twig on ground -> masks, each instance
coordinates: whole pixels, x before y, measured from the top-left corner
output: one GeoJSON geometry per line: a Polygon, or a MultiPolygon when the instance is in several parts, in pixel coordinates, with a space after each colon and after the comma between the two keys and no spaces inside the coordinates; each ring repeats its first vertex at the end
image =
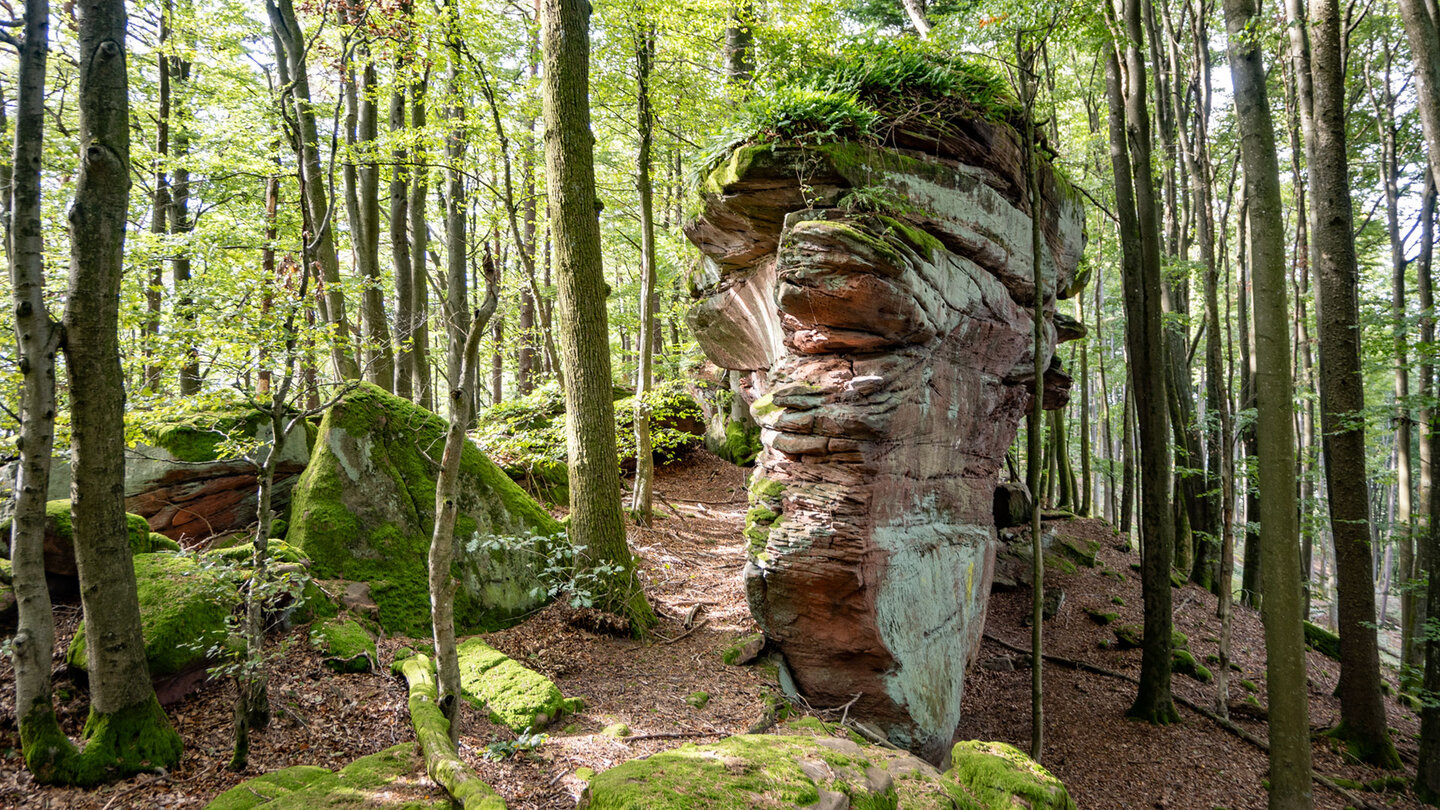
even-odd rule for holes
{"type": "Polygon", "coordinates": [[[628,742],[664,739],[676,739],[706,737],[715,737],[728,736],[728,732],[699,731],[691,732],[670,732],[635,735],[623,738],[621,742],[628,742]]]}
{"type": "Polygon", "coordinates": [[[710,621],[708,618],[688,630],[673,638],[668,638],[657,633],[655,634],[661,639],[660,644],[672,644],[692,634],[707,625],[710,621]]]}

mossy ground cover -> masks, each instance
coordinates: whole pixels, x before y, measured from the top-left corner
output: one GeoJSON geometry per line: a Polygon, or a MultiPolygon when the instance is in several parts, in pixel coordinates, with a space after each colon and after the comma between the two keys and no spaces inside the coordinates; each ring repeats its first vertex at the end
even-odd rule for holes
{"type": "Polygon", "coordinates": [[[383,807],[389,810],[448,810],[452,806],[449,799],[424,778],[423,764],[414,743],[404,743],[358,759],[336,772],[310,767],[290,768],[264,775],[241,784],[221,794],[206,806],[206,810],[251,810],[258,807],[267,810],[329,810],[342,808],[383,807]]]}
{"type": "Polygon", "coordinates": [[[566,699],[553,682],[487,645],[480,638],[472,638],[458,645],[462,689],[466,700],[477,707],[486,709],[491,720],[518,733],[528,729],[538,731],[564,714],[579,709],[579,699],[566,699]]]}
{"type": "Polygon", "coordinates": [[[326,666],[339,673],[354,673],[371,671],[378,661],[375,638],[362,622],[345,618],[335,618],[318,621],[311,628],[311,642],[324,654],[326,666]]]}

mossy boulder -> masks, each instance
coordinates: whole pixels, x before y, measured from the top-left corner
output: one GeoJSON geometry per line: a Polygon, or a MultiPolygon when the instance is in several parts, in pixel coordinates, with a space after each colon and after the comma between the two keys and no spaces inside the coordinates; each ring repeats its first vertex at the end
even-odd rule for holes
{"type": "Polygon", "coordinates": [[[375,637],[360,621],[343,618],[333,618],[317,622],[311,630],[311,643],[322,653],[326,667],[340,673],[358,673],[369,672],[377,666],[378,660],[375,637]]]}
{"type": "MultiPolygon", "coordinates": [[[[147,664],[163,703],[180,696],[198,681],[210,659],[208,651],[215,645],[224,643],[227,636],[226,619],[239,596],[234,584],[225,580],[218,572],[201,564],[194,556],[174,553],[139,554],[133,558],[147,664]]],[[[65,657],[71,666],[85,671],[88,667],[87,640],[83,621],[78,628],[65,657]]]]}
{"type": "MultiPolygon", "coordinates": [[[[271,563],[308,564],[308,560],[299,550],[282,540],[270,539],[266,545],[268,559],[271,563]]],[[[242,542],[235,545],[212,549],[202,553],[206,557],[220,559],[242,564],[249,564],[253,559],[254,547],[252,542],[242,542]]]]}
{"type": "Polygon", "coordinates": [[[1340,660],[1340,637],[1336,634],[1311,622],[1305,621],[1304,626],[1304,633],[1307,644],[1313,649],[1321,654],[1338,661],[1340,660]]]}
{"type": "MultiPolygon", "coordinates": [[[[44,553],[45,569],[48,574],[65,577],[77,577],[71,516],[71,502],[68,498],[48,501],[46,505],[46,523],[44,535],[44,553]]],[[[145,518],[134,514],[126,514],[127,534],[132,553],[137,554],[166,550],[178,550],[178,545],[161,535],[153,535],[145,518]]],[[[12,530],[12,518],[0,521],[0,534],[6,541],[0,544],[0,556],[8,559],[10,552],[8,541],[12,530]]]]}
{"type": "Polygon", "coordinates": [[[577,698],[566,699],[553,682],[487,645],[480,638],[472,638],[458,645],[463,697],[474,706],[487,709],[491,720],[518,733],[527,730],[538,731],[564,714],[579,710],[581,702],[577,698]]]}
{"type": "MultiPolygon", "coordinates": [[[[316,577],[368,582],[381,624],[389,633],[423,638],[430,634],[427,559],[434,524],[436,475],[444,443],[445,422],[439,417],[372,385],[362,384],[340,399],[325,415],[310,463],[296,485],[287,542],[312,562],[311,571],[316,577]]],[[[551,539],[562,527],[473,444],[466,444],[462,454],[452,573],[459,585],[455,595],[455,622],[460,633],[499,628],[539,606],[544,595],[536,574],[551,539]],[[484,540],[496,536],[528,539],[515,543],[485,545],[484,540]]]]}
{"type": "MultiPolygon", "coordinates": [[[[1144,626],[1138,623],[1126,623],[1114,627],[1112,631],[1114,635],[1117,648],[1122,650],[1137,649],[1143,647],[1144,626]]],[[[1172,628],[1172,650],[1184,650],[1188,648],[1188,637],[1182,632],[1172,628]]]]}
{"type": "Polygon", "coordinates": [[[1210,683],[1213,679],[1213,674],[1209,668],[1198,662],[1193,654],[1187,650],[1177,649],[1172,651],[1171,658],[1172,673],[1189,676],[1203,683],[1210,683]]]}
{"type": "Polygon", "coordinates": [[[17,620],[17,602],[12,582],[12,568],[9,560],[0,559],[0,630],[8,630],[14,627],[17,620]]]}
{"type": "Polygon", "coordinates": [[[382,807],[400,810],[449,810],[452,806],[448,796],[438,787],[424,779],[424,763],[414,743],[404,743],[358,759],[336,772],[313,766],[297,766],[262,775],[222,793],[206,805],[206,810],[327,810],[343,808],[382,807]]]}
{"type": "Polygon", "coordinates": [[[640,760],[633,760],[593,776],[578,806],[595,810],[690,810],[697,808],[720,810],[762,807],[828,807],[989,810],[1072,810],[1075,806],[1058,780],[1013,747],[999,743],[961,743],[954,748],[955,767],[943,772],[907,752],[860,744],[852,738],[838,738],[809,727],[794,726],[788,734],[739,735],[708,745],[687,745],[640,760]]]}

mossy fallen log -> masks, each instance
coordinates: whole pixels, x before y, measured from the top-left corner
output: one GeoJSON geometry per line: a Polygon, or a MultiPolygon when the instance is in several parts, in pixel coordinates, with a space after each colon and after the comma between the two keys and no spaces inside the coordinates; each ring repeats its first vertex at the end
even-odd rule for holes
{"type": "Polygon", "coordinates": [[[449,723],[437,703],[438,690],[434,667],[427,655],[418,654],[394,663],[392,669],[405,678],[409,689],[408,705],[413,726],[423,754],[427,773],[437,783],[441,785],[464,810],[505,810],[506,805],[499,795],[464,764],[449,736],[449,723]]]}

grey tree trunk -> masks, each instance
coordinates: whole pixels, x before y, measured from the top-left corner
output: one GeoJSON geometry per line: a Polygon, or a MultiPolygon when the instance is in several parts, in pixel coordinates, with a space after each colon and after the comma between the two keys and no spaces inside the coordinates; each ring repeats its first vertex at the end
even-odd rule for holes
{"type": "MultiPolygon", "coordinates": [[[[172,12],[170,4],[166,3],[162,10],[156,49],[158,78],[155,147],[157,157],[152,201],[151,232],[158,236],[168,233],[167,218],[170,204],[169,179],[165,163],[168,159],[171,108],[170,97],[169,56],[166,51],[172,12]]],[[[163,261],[157,261],[151,270],[145,293],[146,301],[146,319],[142,328],[145,338],[143,351],[146,359],[143,384],[145,389],[157,394],[162,383],[163,367],[157,357],[163,302],[163,261]]]]}
{"type": "Polygon", "coordinates": [[[754,36],[751,26],[754,19],[754,0],[737,0],[731,9],[729,22],[725,31],[724,58],[724,71],[727,82],[734,84],[748,84],[755,73],[754,36]]]}
{"type": "Polygon", "coordinates": [[[630,510],[631,518],[641,525],[650,526],[652,512],[654,467],[651,440],[650,408],[645,398],[652,386],[652,365],[654,352],[656,260],[653,192],[651,176],[653,129],[654,120],[650,96],[650,80],[656,45],[654,27],[646,26],[636,36],[638,154],[637,158],[637,189],[640,209],[641,253],[640,324],[637,349],[638,355],[634,423],[637,449],[635,482],[630,510]]]}
{"type": "Polygon", "coordinates": [[[339,379],[360,379],[360,369],[353,350],[353,331],[348,319],[334,240],[334,214],[322,165],[315,117],[308,80],[308,49],[291,0],[265,0],[273,31],[283,50],[277,57],[286,60],[289,77],[287,96],[293,106],[298,132],[297,157],[300,163],[304,194],[319,275],[325,286],[318,300],[321,316],[335,332],[329,347],[334,372],[339,379]]]}
{"type": "MultiPolygon", "coordinates": [[[[466,140],[462,78],[462,44],[459,26],[459,12],[454,0],[447,3],[447,80],[449,99],[444,113],[450,129],[445,142],[446,172],[446,272],[447,286],[444,310],[448,345],[446,370],[450,389],[468,392],[467,414],[463,424],[466,428],[473,410],[474,382],[459,376],[467,371],[476,373],[475,364],[466,365],[467,337],[470,325],[468,282],[468,245],[466,214],[467,200],[463,165],[466,149],[466,140]]],[[[450,408],[454,407],[452,392],[450,408]]]]}
{"type": "MultiPolygon", "coordinates": [[[[408,153],[403,140],[396,138],[399,145],[392,152],[393,165],[389,185],[389,228],[392,268],[396,298],[395,317],[395,364],[393,389],[397,396],[413,401],[415,366],[413,343],[414,319],[414,296],[411,276],[410,245],[407,228],[408,220],[408,190],[407,171],[408,153]]],[[[392,138],[405,131],[407,106],[402,76],[405,63],[403,59],[396,72],[396,86],[391,95],[389,110],[389,128],[392,138]]],[[[408,14],[408,6],[402,5],[402,15],[408,14]]]]}
{"type": "Polygon", "coordinates": [[[609,344],[594,176],[588,90],[590,5],[584,0],[543,0],[540,29],[544,64],[542,91],[548,195],[554,216],[552,220],[557,268],[559,335],[568,415],[567,426],[571,518],[570,539],[575,548],[576,566],[612,565],[619,569],[599,596],[605,608],[628,617],[635,632],[642,633],[656,620],[635,572],[635,561],[626,542],[617,469],[609,344]]]}
{"type": "Polygon", "coordinates": [[[1341,721],[1333,732],[1359,760],[1383,767],[1397,768],[1401,764],[1388,734],[1379,670],[1373,564],[1370,552],[1370,513],[1365,488],[1354,484],[1365,479],[1365,444],[1363,379],[1360,358],[1358,307],[1358,279],[1345,131],[1345,94],[1340,12],[1336,0],[1310,0],[1311,72],[1313,87],[1313,132],[1306,148],[1310,182],[1313,252],[1317,274],[1321,425],[1332,533],[1335,541],[1341,660],[1340,686],[1341,721]]]}
{"type": "Polygon", "coordinates": [[[361,299],[361,310],[363,373],[365,380],[393,393],[395,365],[383,294],[379,255],[379,170],[374,151],[378,134],[377,109],[375,98],[378,80],[367,42],[362,41],[355,48],[355,57],[361,64],[358,87],[353,66],[346,65],[343,76],[347,109],[347,143],[349,154],[344,168],[347,214],[351,232],[351,245],[355,268],[364,284],[361,299]]]}
{"type": "MultiPolygon", "coordinates": [[[[418,141],[414,150],[408,204],[411,241],[409,278],[411,282],[412,304],[412,321],[413,385],[415,402],[423,408],[433,411],[435,407],[429,356],[429,297],[426,265],[429,233],[426,212],[428,193],[428,155],[418,141]]],[[[425,90],[428,71],[426,77],[412,84],[410,111],[412,129],[419,134],[426,128],[426,114],[425,90]]]]}
{"type": "Polygon", "coordinates": [[[1030,756],[1038,762],[1042,757],[1044,736],[1043,686],[1043,655],[1044,561],[1040,498],[1038,498],[1045,371],[1048,364],[1045,354],[1046,342],[1042,311],[1049,296],[1045,288],[1042,257],[1043,239],[1043,213],[1039,182],[1037,136],[1034,120],[1038,91],[1035,81],[1036,46],[1025,46],[1024,34],[1017,34],[1015,43],[1020,81],[1020,97],[1025,107],[1023,132],[1025,156],[1026,193],[1030,205],[1032,280],[1035,290],[1035,308],[1032,334],[1033,376],[1027,437],[1027,485],[1032,495],[1030,522],[1032,567],[1031,576],[1031,719],[1030,756]]]}
{"type": "Polygon", "coordinates": [[[184,163],[189,154],[190,137],[186,117],[185,90],[191,71],[191,62],[173,54],[167,57],[168,65],[166,72],[171,86],[172,151],[177,164],[172,174],[173,181],[169,190],[168,226],[172,241],[180,246],[171,261],[172,283],[177,293],[176,314],[182,324],[182,359],[179,371],[179,388],[182,396],[191,396],[199,393],[201,384],[197,341],[195,304],[189,290],[192,279],[189,237],[193,229],[189,208],[190,174],[184,163]]]}
{"type": "Polygon", "coordinates": [[[1107,95],[1110,100],[1110,146],[1121,225],[1128,345],[1139,440],[1139,479],[1143,593],[1145,618],[1140,687],[1128,715],[1151,723],[1166,724],[1179,720],[1171,695],[1171,596],[1170,575],[1175,531],[1169,500],[1173,491],[1169,449],[1166,366],[1163,345],[1160,240],[1154,181],[1151,172],[1149,116],[1143,91],[1146,86],[1144,62],[1139,47],[1144,40],[1139,0],[1124,0],[1126,84],[1132,92],[1122,94],[1119,53],[1107,59],[1107,95]]]}
{"type": "Polygon", "coordinates": [[[1259,410],[1257,438],[1260,473],[1260,521],[1267,673],[1270,719],[1270,787],[1268,805],[1271,810],[1295,810],[1312,807],[1311,756],[1299,568],[1291,367],[1285,282],[1284,234],[1277,153],[1260,47],[1252,33],[1261,20],[1254,0],[1225,0],[1225,10],[1243,160],[1250,231],[1256,329],[1255,390],[1259,410]]]}
{"type": "Polygon", "coordinates": [[[19,461],[10,542],[12,582],[17,602],[17,625],[11,648],[16,687],[15,712],[26,766],[40,783],[56,782],[58,768],[74,754],[74,748],[57,723],[52,696],[51,671],[55,637],[54,619],[43,560],[46,502],[53,453],[55,409],[55,354],[62,333],[45,306],[41,188],[49,14],[48,0],[29,0],[18,58],[16,128],[12,151],[12,182],[6,189],[6,232],[15,330],[22,373],[20,408],[19,461]]]}
{"type": "Polygon", "coordinates": [[[132,774],[144,768],[174,766],[181,757],[181,742],[158,705],[147,669],[123,498],[124,457],[123,378],[120,360],[118,311],[130,183],[129,113],[125,42],[127,20],[123,0],[85,0],[77,3],[81,158],[74,202],[70,210],[71,255],[68,297],[64,318],[66,363],[71,385],[72,525],[87,637],[91,703],[86,761],[73,776],[75,781],[88,782],[132,774]]]}

